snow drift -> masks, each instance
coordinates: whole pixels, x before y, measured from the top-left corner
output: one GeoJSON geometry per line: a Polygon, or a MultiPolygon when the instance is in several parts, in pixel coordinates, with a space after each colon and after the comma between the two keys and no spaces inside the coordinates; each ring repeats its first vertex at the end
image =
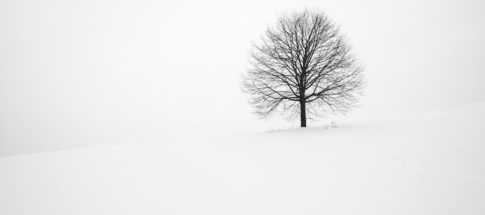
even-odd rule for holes
{"type": "Polygon", "coordinates": [[[189,130],[186,136],[167,138],[164,142],[133,145],[115,145],[33,154],[0,157],[0,215],[32,214],[60,215],[69,214],[265,214],[370,214],[438,214],[485,214],[485,137],[485,128],[482,124],[485,118],[485,103],[476,103],[425,113],[379,119],[337,123],[338,128],[324,127],[224,136],[191,135],[189,130]]]}

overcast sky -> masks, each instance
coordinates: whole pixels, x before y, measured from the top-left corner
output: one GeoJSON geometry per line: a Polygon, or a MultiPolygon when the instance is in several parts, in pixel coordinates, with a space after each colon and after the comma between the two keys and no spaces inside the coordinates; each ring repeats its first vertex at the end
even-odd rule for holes
{"type": "Polygon", "coordinates": [[[248,67],[248,54],[252,41],[257,41],[267,27],[273,24],[281,12],[311,8],[316,8],[326,12],[340,27],[354,48],[355,55],[363,62],[368,82],[366,93],[356,114],[378,116],[382,113],[399,113],[425,111],[450,105],[485,100],[485,28],[484,1],[459,0],[451,1],[362,1],[358,0],[318,1],[263,1],[259,0],[233,1],[171,1],[59,0],[16,0],[0,2],[0,155],[60,147],[67,148],[84,145],[154,141],[182,130],[193,132],[233,133],[282,127],[279,120],[261,121],[251,114],[251,108],[247,103],[247,96],[240,92],[240,76],[248,67]]]}

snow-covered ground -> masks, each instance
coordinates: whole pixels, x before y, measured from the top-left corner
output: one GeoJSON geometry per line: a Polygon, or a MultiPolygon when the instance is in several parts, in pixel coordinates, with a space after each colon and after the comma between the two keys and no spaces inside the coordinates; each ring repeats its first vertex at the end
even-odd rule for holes
{"type": "Polygon", "coordinates": [[[485,214],[485,125],[485,103],[475,103],[423,113],[375,119],[370,118],[351,122],[337,122],[337,129],[331,126],[256,133],[227,136],[205,136],[187,131],[185,136],[168,138],[160,143],[110,145],[53,152],[8,156],[0,158],[0,215],[26,214],[49,215],[82,214],[203,214],[214,215],[243,214],[247,215],[292,214],[350,214],[354,215],[397,214],[408,215],[485,214]]]}

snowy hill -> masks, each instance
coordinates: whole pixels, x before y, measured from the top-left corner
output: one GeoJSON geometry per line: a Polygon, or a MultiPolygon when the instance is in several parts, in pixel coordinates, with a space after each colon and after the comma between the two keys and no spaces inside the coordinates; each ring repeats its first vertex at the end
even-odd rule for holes
{"type": "Polygon", "coordinates": [[[68,214],[225,214],[279,214],[370,214],[434,214],[438,215],[455,214],[485,214],[485,128],[482,124],[485,119],[485,103],[476,103],[419,114],[398,116],[390,118],[339,123],[337,128],[326,129],[322,127],[237,135],[228,137],[206,137],[202,135],[192,135],[170,138],[160,143],[150,143],[134,145],[114,145],[53,152],[0,157],[0,214],[6,215],[27,214],[63,215],[68,214]]]}

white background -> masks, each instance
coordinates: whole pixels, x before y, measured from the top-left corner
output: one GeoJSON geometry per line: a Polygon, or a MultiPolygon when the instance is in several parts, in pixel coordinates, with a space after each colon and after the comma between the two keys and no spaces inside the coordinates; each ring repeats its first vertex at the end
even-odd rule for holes
{"type": "Polygon", "coordinates": [[[485,99],[485,27],[484,2],[479,0],[429,1],[271,1],[250,0],[234,2],[226,1],[184,1],[44,0],[2,0],[0,4],[0,155],[50,150],[108,143],[133,143],[157,140],[168,135],[183,134],[187,131],[220,134],[274,129],[298,125],[279,120],[261,121],[251,114],[251,108],[247,103],[247,96],[240,92],[240,75],[248,68],[247,57],[252,41],[257,41],[267,27],[273,24],[281,12],[302,9],[306,7],[323,10],[338,23],[354,48],[354,52],[365,65],[368,85],[360,106],[349,117],[426,111],[452,105],[485,99]]]}

